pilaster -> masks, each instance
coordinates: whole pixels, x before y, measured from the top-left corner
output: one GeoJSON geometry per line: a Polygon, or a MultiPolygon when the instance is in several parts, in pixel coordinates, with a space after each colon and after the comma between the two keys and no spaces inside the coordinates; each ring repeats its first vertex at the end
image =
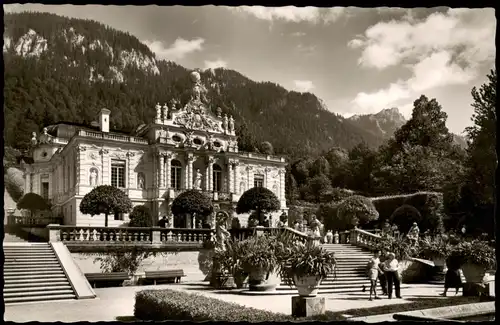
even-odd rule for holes
{"type": "Polygon", "coordinates": [[[240,193],[239,192],[239,166],[240,164],[238,160],[234,160],[233,163],[233,193],[238,194],[242,194],[240,193]]]}
{"type": "Polygon", "coordinates": [[[111,175],[109,159],[109,150],[107,149],[102,148],[99,152],[101,156],[101,175],[102,173],[101,179],[102,183],[99,184],[101,185],[110,185],[111,183],[111,175]]]}
{"type": "Polygon", "coordinates": [[[25,191],[26,193],[30,192],[31,186],[31,172],[25,172],[24,177],[25,175],[25,191]]]}
{"type": "Polygon", "coordinates": [[[85,160],[85,155],[86,147],[81,145],[79,145],[75,148],[76,166],[76,173],[77,175],[76,182],[75,186],[78,188],[80,184],[86,184],[89,183],[85,181],[85,169],[83,169],[81,165],[85,160]]]}
{"type": "Polygon", "coordinates": [[[189,153],[187,159],[188,166],[187,171],[187,189],[192,189],[193,187],[193,167],[194,157],[192,153],[189,153]]]}
{"type": "Polygon", "coordinates": [[[127,187],[130,188],[137,188],[138,186],[136,177],[134,177],[133,166],[135,165],[134,162],[135,153],[130,151],[126,153],[127,159],[127,179],[128,183],[127,187]]]}
{"type": "Polygon", "coordinates": [[[159,188],[164,189],[165,187],[165,170],[164,157],[164,153],[160,153],[158,156],[159,172],[159,188]]]}
{"type": "Polygon", "coordinates": [[[213,191],[213,165],[215,161],[214,157],[212,156],[208,156],[207,162],[208,166],[208,178],[209,182],[208,187],[208,191],[213,191]]]}
{"type": "Polygon", "coordinates": [[[286,173],[284,169],[280,169],[279,174],[279,182],[280,188],[279,186],[280,196],[280,200],[285,200],[285,173],[286,173]]]}
{"type": "MultiPolygon", "coordinates": [[[[252,173],[253,169],[253,166],[248,166],[246,167],[247,177],[247,190],[253,188],[253,178],[254,178],[252,173]]],[[[240,194],[242,194],[241,192],[240,194]]]]}
{"type": "Polygon", "coordinates": [[[168,151],[165,153],[165,157],[166,171],[165,169],[166,178],[165,182],[166,184],[166,188],[170,188],[171,186],[171,161],[173,157],[173,156],[172,152],[168,151]]]}
{"type": "Polygon", "coordinates": [[[267,167],[265,167],[264,172],[264,187],[269,189],[273,186],[272,185],[269,179],[270,178],[269,176],[271,172],[271,168],[267,167]]]}

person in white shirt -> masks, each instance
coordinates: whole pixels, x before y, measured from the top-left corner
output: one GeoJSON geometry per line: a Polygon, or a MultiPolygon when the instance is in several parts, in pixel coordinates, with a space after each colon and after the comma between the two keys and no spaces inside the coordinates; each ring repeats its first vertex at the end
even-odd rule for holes
{"type": "Polygon", "coordinates": [[[400,289],[399,265],[399,264],[395,257],[395,253],[388,253],[386,261],[384,263],[384,271],[387,279],[387,283],[388,295],[389,299],[392,299],[393,285],[394,283],[395,292],[397,298],[401,298],[400,289]]]}
{"type": "Polygon", "coordinates": [[[377,281],[380,273],[383,273],[379,266],[380,264],[380,251],[376,251],[373,256],[369,261],[367,267],[367,274],[370,280],[370,295],[369,300],[372,301],[372,293],[374,294],[374,298],[376,299],[380,299],[377,295],[376,289],[377,285],[377,281]]]}

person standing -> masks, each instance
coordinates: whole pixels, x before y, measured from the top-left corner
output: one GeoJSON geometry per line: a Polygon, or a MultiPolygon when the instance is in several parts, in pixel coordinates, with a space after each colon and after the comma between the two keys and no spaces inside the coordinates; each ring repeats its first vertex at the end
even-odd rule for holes
{"type": "Polygon", "coordinates": [[[380,261],[381,259],[380,267],[382,271],[378,274],[378,278],[382,291],[382,295],[386,296],[388,295],[387,288],[387,278],[385,273],[385,261],[387,256],[386,254],[384,255],[380,254],[380,261]],[[385,255],[385,259],[384,257],[385,255]]]}
{"type": "Polygon", "coordinates": [[[376,289],[377,285],[377,281],[380,273],[384,273],[383,272],[380,268],[380,251],[376,251],[373,256],[369,261],[367,267],[367,271],[370,282],[370,293],[369,300],[372,301],[372,292],[373,294],[375,299],[380,299],[377,295],[376,289]]]}
{"type": "Polygon", "coordinates": [[[325,237],[326,237],[326,241],[328,244],[332,244],[333,240],[333,234],[331,230],[328,230],[325,237]]]}
{"type": "Polygon", "coordinates": [[[164,228],[165,228],[167,222],[166,217],[167,216],[163,216],[162,219],[159,220],[158,225],[159,227],[164,228]]]}
{"type": "Polygon", "coordinates": [[[385,270],[385,274],[387,279],[387,283],[388,299],[392,299],[393,286],[394,284],[395,293],[397,298],[401,298],[400,286],[399,264],[394,253],[390,252],[387,256],[387,260],[384,263],[385,270]]]}
{"type": "Polygon", "coordinates": [[[444,292],[439,295],[446,297],[447,296],[447,292],[449,288],[455,288],[455,295],[458,295],[459,290],[462,286],[461,273],[461,269],[459,264],[456,258],[448,258],[446,262],[447,270],[445,277],[444,292]]]}

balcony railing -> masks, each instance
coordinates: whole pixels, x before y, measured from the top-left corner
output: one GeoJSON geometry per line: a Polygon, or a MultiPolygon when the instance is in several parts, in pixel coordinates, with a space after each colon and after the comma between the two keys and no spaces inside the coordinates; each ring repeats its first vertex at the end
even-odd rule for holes
{"type": "Polygon", "coordinates": [[[171,244],[184,244],[191,246],[201,247],[203,242],[212,240],[214,230],[210,229],[194,229],[172,228],[146,227],[105,227],[83,226],[66,226],[55,224],[48,225],[50,241],[53,242],[61,241],[70,246],[76,246],[80,245],[87,246],[91,245],[98,246],[131,246],[167,246],[171,244]]]}
{"type": "Polygon", "coordinates": [[[78,134],[79,136],[96,138],[100,139],[104,139],[123,142],[130,142],[144,144],[148,144],[148,140],[138,137],[122,135],[105,133],[105,132],[90,131],[86,130],[79,130],[78,134]]]}
{"type": "Polygon", "coordinates": [[[350,231],[350,234],[349,243],[358,246],[366,248],[372,248],[380,241],[382,237],[361,229],[355,228],[350,231]]]}

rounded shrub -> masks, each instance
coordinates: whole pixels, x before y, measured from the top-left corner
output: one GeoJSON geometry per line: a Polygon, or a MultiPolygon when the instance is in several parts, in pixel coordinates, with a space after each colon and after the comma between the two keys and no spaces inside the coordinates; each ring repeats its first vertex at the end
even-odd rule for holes
{"type": "Polygon", "coordinates": [[[143,205],[139,205],[134,207],[129,217],[130,219],[129,226],[132,227],[151,227],[153,226],[152,217],[150,210],[147,206],[143,205]]]}
{"type": "Polygon", "coordinates": [[[339,203],[337,214],[339,219],[344,221],[348,224],[354,226],[362,226],[367,224],[378,219],[379,215],[373,204],[371,200],[365,197],[358,195],[353,196],[349,197],[339,203]]]}

